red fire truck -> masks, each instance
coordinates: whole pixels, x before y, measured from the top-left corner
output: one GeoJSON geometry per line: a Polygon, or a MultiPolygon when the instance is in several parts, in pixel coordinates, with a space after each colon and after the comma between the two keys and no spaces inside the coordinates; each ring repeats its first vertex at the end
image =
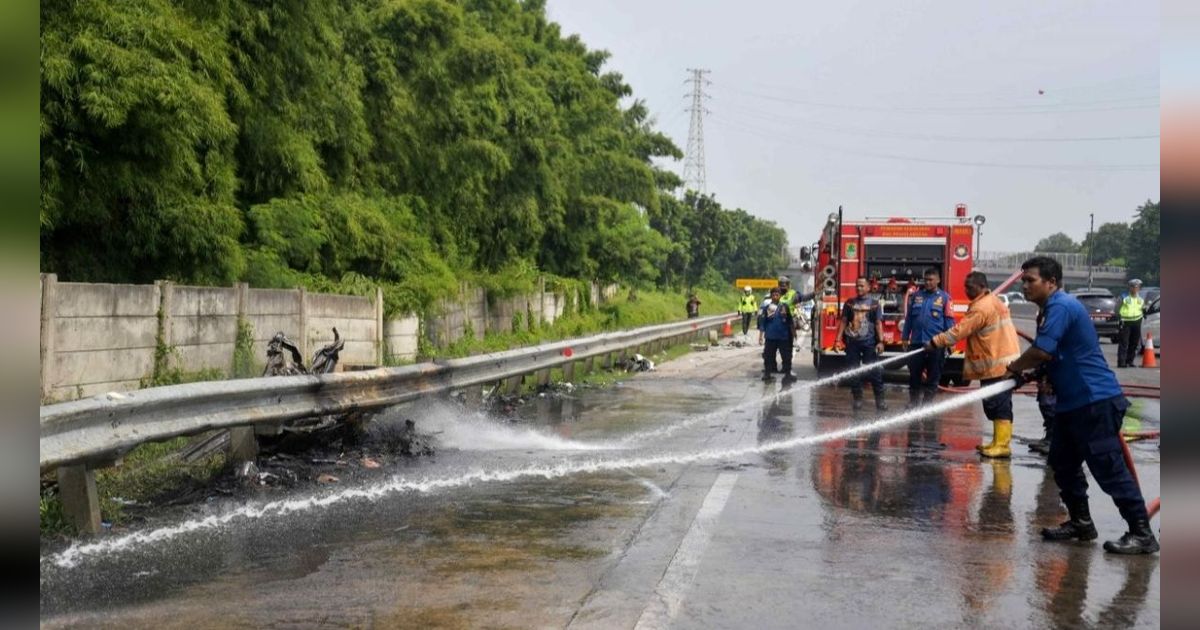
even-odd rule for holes
{"type": "MultiPolygon", "coordinates": [[[[841,209],[830,215],[812,252],[816,255],[815,300],[812,331],[813,364],[822,375],[843,368],[845,352],[835,350],[835,337],[843,302],[856,295],[855,282],[858,277],[865,276],[875,281],[883,307],[884,357],[905,352],[900,344],[908,293],[922,287],[924,269],[934,268],[940,271],[942,288],[950,294],[956,320],[966,313],[968,302],[963,284],[965,276],[973,269],[975,227],[964,204],[958,204],[953,217],[871,217],[859,220],[845,220],[841,209]]],[[[961,381],[965,342],[960,342],[951,351],[943,372],[943,381],[961,381]]]]}

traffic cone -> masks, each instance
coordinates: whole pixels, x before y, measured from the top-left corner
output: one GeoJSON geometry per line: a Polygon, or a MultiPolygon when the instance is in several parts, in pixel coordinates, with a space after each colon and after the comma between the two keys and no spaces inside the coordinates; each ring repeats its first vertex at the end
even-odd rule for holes
{"type": "Polygon", "coordinates": [[[732,335],[732,320],[726,320],[722,329],[722,336],[728,337],[732,335]]]}
{"type": "Polygon", "coordinates": [[[1154,368],[1158,367],[1152,340],[1152,334],[1148,332],[1146,335],[1146,340],[1144,345],[1142,365],[1143,368],[1154,368]]]}

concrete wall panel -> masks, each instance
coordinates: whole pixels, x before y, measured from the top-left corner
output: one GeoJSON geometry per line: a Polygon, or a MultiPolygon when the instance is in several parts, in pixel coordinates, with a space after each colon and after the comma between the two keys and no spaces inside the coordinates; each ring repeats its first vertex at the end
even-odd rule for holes
{"type": "Polygon", "coordinates": [[[159,291],[156,285],[89,284],[63,282],[57,284],[56,317],[100,317],[123,316],[156,316],[159,304],[159,291]]]}
{"type": "Polygon", "coordinates": [[[299,315],[299,293],[295,290],[265,289],[249,289],[247,293],[247,300],[246,311],[247,315],[299,315]]]}
{"type": "Polygon", "coordinates": [[[89,350],[101,350],[111,348],[155,348],[158,323],[157,317],[72,317],[52,320],[55,331],[55,351],[62,352],[89,350]]]}
{"type": "Polygon", "coordinates": [[[68,352],[56,353],[53,386],[59,387],[100,383],[124,380],[136,380],[152,375],[154,360],[154,347],[143,349],[120,349],[80,352],[68,352]]]}

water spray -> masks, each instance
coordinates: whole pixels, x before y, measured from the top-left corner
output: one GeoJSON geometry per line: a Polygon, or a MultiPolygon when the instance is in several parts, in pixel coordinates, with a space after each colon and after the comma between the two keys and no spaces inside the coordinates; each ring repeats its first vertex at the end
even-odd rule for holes
{"type": "Polygon", "coordinates": [[[396,477],[360,488],[347,489],[323,496],[275,501],[263,504],[243,506],[222,515],[214,515],[144,532],[138,532],[98,542],[76,543],[62,552],[41,558],[41,562],[69,569],[87,557],[126,550],[134,546],[162,542],[193,532],[218,528],[236,520],[297,513],[358,499],[374,500],[400,493],[426,493],[490,482],[505,482],[525,478],[557,478],[571,475],[720,460],[811,445],[855,436],[909,423],[971,404],[1013,388],[1016,382],[1005,380],[975,391],[874,421],[814,435],[769,442],[753,446],[725,449],[709,449],[687,453],[667,453],[637,457],[564,461],[556,464],[539,464],[504,470],[477,470],[453,477],[410,479],[396,477]]]}
{"type": "MultiPolygon", "coordinates": [[[[888,364],[908,358],[925,351],[923,347],[898,355],[888,357],[876,362],[860,366],[814,381],[808,381],[784,388],[772,395],[764,397],[753,403],[752,410],[764,407],[783,396],[830,385],[879,369],[888,364]]],[[[617,443],[621,445],[637,444],[653,439],[664,437],[683,429],[704,422],[719,419],[740,407],[729,407],[686,418],[673,424],[649,430],[632,433],[620,439],[617,443]]]]}

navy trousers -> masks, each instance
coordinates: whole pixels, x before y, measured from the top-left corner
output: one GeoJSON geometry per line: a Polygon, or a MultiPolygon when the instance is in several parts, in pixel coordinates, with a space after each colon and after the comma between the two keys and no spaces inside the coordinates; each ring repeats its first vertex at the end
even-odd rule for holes
{"type": "Polygon", "coordinates": [[[791,373],[793,353],[793,347],[791,339],[777,340],[768,339],[764,341],[763,357],[764,361],[764,374],[770,374],[779,371],[776,359],[776,353],[778,353],[782,361],[782,373],[786,375],[791,373]]]}
{"type": "MultiPolygon", "coordinates": [[[[847,339],[845,347],[848,369],[876,362],[878,358],[874,343],[847,339]]],[[[882,370],[877,369],[851,379],[849,384],[854,398],[861,398],[863,394],[862,380],[869,380],[876,395],[880,394],[883,390],[882,370]]]]}
{"type": "Polygon", "coordinates": [[[939,349],[932,352],[928,351],[914,355],[908,359],[910,397],[916,397],[919,391],[924,389],[926,397],[931,397],[936,394],[942,371],[946,358],[945,349],[939,349]],[[922,381],[922,371],[928,372],[926,379],[922,381]]]}
{"type": "Polygon", "coordinates": [[[1110,496],[1127,522],[1148,518],[1144,497],[1125,463],[1119,430],[1129,403],[1122,395],[1067,412],[1059,412],[1051,425],[1052,435],[1048,460],[1064,503],[1087,501],[1088,484],[1081,465],[1085,462],[1101,489],[1110,496]]]}

